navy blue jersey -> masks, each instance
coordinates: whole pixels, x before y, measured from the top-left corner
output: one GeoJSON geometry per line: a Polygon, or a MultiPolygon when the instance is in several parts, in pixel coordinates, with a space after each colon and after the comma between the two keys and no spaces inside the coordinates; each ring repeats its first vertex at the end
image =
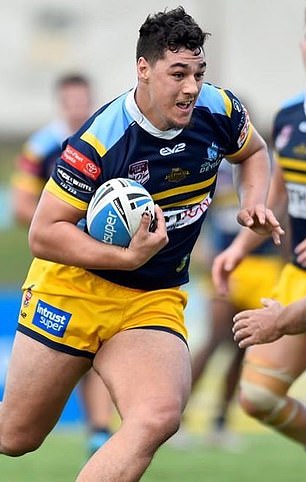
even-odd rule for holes
{"type": "Polygon", "coordinates": [[[131,272],[115,270],[93,270],[97,275],[124,286],[143,289],[160,289],[180,285],[188,282],[188,270],[191,252],[198,236],[208,207],[213,197],[219,165],[223,157],[232,158],[248,141],[252,130],[246,110],[232,93],[209,84],[204,84],[193,112],[190,125],[184,129],[158,130],[141,114],[134,100],[134,91],[129,91],[101,108],[93,115],[77,133],[69,139],[61,156],[58,160],[51,179],[45,187],[62,199],[79,208],[86,209],[95,190],[104,182],[112,178],[123,177],[134,179],[143,184],[163,210],[166,221],[169,239],[169,243],[141,268],[131,272]]]}
{"type": "Polygon", "coordinates": [[[292,259],[294,264],[304,269],[297,261],[294,251],[295,247],[306,238],[306,124],[305,101],[305,94],[303,93],[286,102],[282,107],[276,116],[273,131],[273,137],[276,155],[276,160],[280,163],[288,195],[288,209],[291,229],[292,247],[292,259]]]}

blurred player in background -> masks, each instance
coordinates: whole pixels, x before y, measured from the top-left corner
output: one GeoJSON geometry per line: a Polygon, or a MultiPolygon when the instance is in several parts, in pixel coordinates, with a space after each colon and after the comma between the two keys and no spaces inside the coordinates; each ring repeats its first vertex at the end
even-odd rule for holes
{"type": "Polygon", "coordinates": [[[177,431],[191,389],[191,368],[184,317],[187,295],[180,287],[188,282],[190,256],[214,193],[219,164],[225,156],[235,165],[241,205],[237,218],[242,225],[271,234],[277,244],[283,231],[273,213],[265,205],[270,179],[270,164],[265,143],[249,120],[248,114],[234,94],[203,82],[206,64],[203,46],[207,35],[181,6],[172,10],[149,15],[140,28],[136,51],[137,65],[137,85],[99,109],[67,142],[43,191],[30,228],[29,243],[35,257],[23,286],[24,295],[1,408],[0,452],[17,456],[37,448],[53,428],[73,387],[92,364],[105,383],[120,414],[122,422],[118,430],[87,462],[77,477],[77,482],[136,482],[141,478],[159,447],[177,431]],[[102,183],[117,176],[141,180],[155,200],[156,230],[150,232],[151,218],[144,214],[138,230],[127,248],[99,242],[77,227],[79,220],[83,219],[92,196],[102,183]],[[54,319],[60,323],[60,334],[52,325],[54,319]]]}
{"type": "MultiPolygon", "coordinates": [[[[269,204],[281,216],[288,212],[291,230],[291,261],[285,265],[273,294],[275,300],[286,306],[306,296],[306,116],[305,112],[306,98],[304,92],[285,102],[275,117],[273,128],[273,137],[276,163],[270,191],[269,204]]],[[[253,346],[247,349],[241,380],[240,396],[241,404],[246,412],[268,426],[304,445],[306,444],[306,408],[304,404],[288,395],[288,391],[292,384],[306,369],[306,333],[293,336],[283,336],[272,343],[253,346]]],[[[262,242],[256,234],[242,231],[229,247],[214,260],[213,275],[220,292],[225,292],[229,273],[250,250],[262,242]]],[[[246,333],[242,327],[247,324],[239,314],[234,318],[238,324],[234,329],[236,341],[246,347],[249,342],[243,343],[246,333]]],[[[306,38],[301,43],[303,59],[306,66],[306,38]]],[[[267,273],[263,272],[263,278],[267,273]]]]}
{"type": "MultiPolygon", "coordinates": [[[[233,341],[232,330],[232,320],[235,313],[244,309],[250,309],[259,307],[261,298],[264,294],[271,293],[280,273],[282,262],[279,251],[270,238],[266,243],[255,250],[238,266],[232,274],[229,281],[229,293],[227,297],[219,296],[213,288],[210,297],[211,323],[208,339],[194,354],[192,362],[193,384],[193,390],[202,378],[209,361],[218,348],[225,343],[230,343],[232,350],[232,355],[225,373],[219,401],[215,416],[212,421],[212,429],[206,438],[207,442],[217,446],[232,447],[238,439],[228,428],[228,413],[236,391],[241,370],[241,365],[244,353],[233,341]],[[264,271],[265,277],[261,276],[264,271]]],[[[208,219],[210,226],[209,232],[211,248],[209,267],[210,274],[213,258],[228,246],[238,232],[239,226],[236,220],[238,205],[238,198],[233,185],[233,179],[232,166],[224,159],[220,166],[214,202],[210,210],[208,219]]],[[[205,232],[202,249],[205,249],[205,232]]]]}
{"type": "MultiPolygon", "coordinates": [[[[225,373],[219,373],[223,378],[219,401],[217,401],[216,411],[211,423],[211,429],[204,441],[210,445],[235,450],[239,444],[237,436],[228,427],[228,417],[230,408],[238,386],[244,352],[233,340],[232,329],[233,316],[239,311],[259,307],[262,296],[271,293],[280,273],[282,262],[278,247],[269,239],[242,262],[231,275],[229,285],[229,293],[227,297],[219,296],[211,285],[211,292],[208,296],[210,310],[209,321],[205,316],[204,323],[209,322],[208,336],[192,355],[192,385],[193,391],[197,389],[198,384],[205,376],[205,371],[214,353],[226,344],[230,344],[231,354],[225,373]]],[[[238,208],[238,198],[233,183],[233,174],[231,165],[223,159],[219,169],[214,201],[208,213],[207,222],[210,229],[204,230],[198,241],[192,263],[199,263],[205,252],[206,270],[205,279],[211,284],[211,268],[214,257],[225,249],[233,240],[239,231],[239,226],[236,220],[238,208]]],[[[188,447],[192,440],[186,431],[187,423],[171,442],[175,445],[188,447]]]]}
{"type": "MultiPolygon", "coordinates": [[[[58,116],[52,121],[32,134],[24,145],[16,163],[16,167],[12,182],[12,197],[14,218],[22,225],[29,226],[32,219],[42,191],[53,169],[56,160],[62,150],[62,144],[64,140],[78,130],[92,112],[93,106],[93,95],[91,83],[85,76],[78,74],[67,74],[58,79],[55,86],[55,99],[58,110],[58,116]]],[[[92,368],[82,380],[80,387],[89,429],[88,447],[89,453],[92,453],[109,438],[111,434],[112,404],[107,389],[92,368]]]]}

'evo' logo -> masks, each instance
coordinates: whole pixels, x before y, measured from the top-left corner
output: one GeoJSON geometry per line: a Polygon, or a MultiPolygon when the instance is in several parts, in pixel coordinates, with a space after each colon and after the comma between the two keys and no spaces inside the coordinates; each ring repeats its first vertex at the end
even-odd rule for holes
{"type": "Polygon", "coordinates": [[[66,312],[40,300],[38,300],[32,323],[36,326],[52,335],[59,337],[63,337],[70,319],[71,317],[71,313],[66,312]]]}
{"type": "Polygon", "coordinates": [[[177,153],[185,151],[186,145],[185,143],[179,143],[172,148],[168,147],[163,147],[165,148],[160,149],[160,153],[162,156],[166,156],[168,155],[177,153]]]}

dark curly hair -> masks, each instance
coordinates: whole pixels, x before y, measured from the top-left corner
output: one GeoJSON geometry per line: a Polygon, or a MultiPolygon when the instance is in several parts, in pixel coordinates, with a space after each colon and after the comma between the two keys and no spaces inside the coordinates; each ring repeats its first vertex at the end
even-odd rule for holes
{"type": "Polygon", "coordinates": [[[194,51],[198,50],[200,52],[209,33],[204,33],[191,16],[187,14],[181,5],[175,9],[168,11],[159,12],[153,15],[149,15],[139,30],[139,38],[137,44],[136,55],[136,59],[143,57],[150,62],[155,62],[164,57],[166,49],[176,52],[183,47],[194,51]]]}

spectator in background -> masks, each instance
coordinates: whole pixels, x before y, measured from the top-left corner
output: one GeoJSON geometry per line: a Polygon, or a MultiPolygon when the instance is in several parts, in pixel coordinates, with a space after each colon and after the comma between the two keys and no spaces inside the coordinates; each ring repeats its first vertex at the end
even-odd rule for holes
{"type": "MultiPolygon", "coordinates": [[[[58,111],[58,117],[32,134],[23,147],[21,152],[16,161],[16,167],[12,180],[12,189],[13,213],[17,222],[25,226],[29,226],[44,186],[48,179],[54,167],[55,161],[62,151],[62,144],[64,140],[78,130],[91,113],[93,108],[93,95],[91,83],[87,77],[79,73],[64,75],[57,80],[55,87],[56,104],[58,111]]],[[[111,436],[111,422],[113,410],[111,400],[107,390],[102,382],[92,368],[83,378],[80,385],[80,391],[84,405],[89,430],[88,449],[90,455],[111,436]]]]}

